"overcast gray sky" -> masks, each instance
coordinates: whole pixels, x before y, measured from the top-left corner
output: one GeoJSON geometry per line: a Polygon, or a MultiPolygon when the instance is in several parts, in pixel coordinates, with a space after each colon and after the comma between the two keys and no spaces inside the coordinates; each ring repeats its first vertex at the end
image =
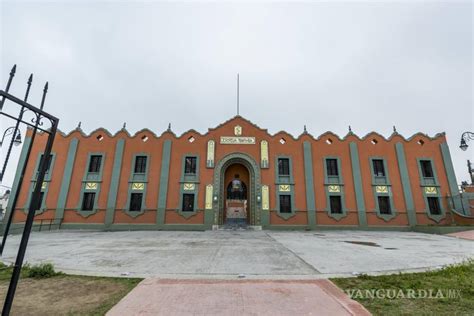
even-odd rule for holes
{"type": "MultiPolygon", "coordinates": [[[[116,133],[125,121],[131,133],[146,127],[160,134],[170,123],[177,135],[191,128],[203,132],[236,115],[236,72],[240,73],[241,115],[273,133],[282,129],[299,136],[304,124],[315,137],[330,129],[343,137],[349,124],[360,137],[373,130],[388,137],[394,124],[406,138],[419,131],[432,135],[446,131],[459,183],[468,179],[466,159],[473,159],[474,140],[466,153],[458,148],[461,132],[468,130],[474,131],[473,94],[473,4],[469,1],[432,2],[428,1],[303,2],[221,3],[188,1],[180,3],[162,2],[86,1],[43,2],[3,1],[1,5],[1,86],[5,84],[12,64],[18,64],[18,71],[11,92],[23,96],[28,74],[33,71],[35,79],[30,101],[38,105],[44,81],[49,80],[50,86],[45,109],[60,118],[60,129],[69,133],[81,120],[83,129],[88,132],[102,126],[116,133]]],[[[3,184],[12,183],[14,170],[10,170],[3,184]]],[[[1,133],[8,126],[2,120],[1,133]]],[[[18,147],[12,159],[18,159],[18,147]]],[[[2,147],[1,162],[6,151],[2,147]]]]}

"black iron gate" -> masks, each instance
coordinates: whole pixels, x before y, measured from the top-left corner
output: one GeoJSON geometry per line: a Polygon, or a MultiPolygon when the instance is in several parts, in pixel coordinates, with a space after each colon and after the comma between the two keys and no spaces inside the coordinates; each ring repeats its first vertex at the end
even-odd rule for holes
{"type": "Polygon", "coordinates": [[[29,158],[37,132],[47,133],[48,137],[43,154],[43,158],[39,166],[39,171],[28,209],[28,213],[18,251],[5,301],[3,306],[2,315],[9,315],[20,275],[21,270],[36,210],[39,209],[41,201],[41,188],[50,158],[51,151],[58,125],[59,119],[49,114],[43,110],[45,99],[48,89],[48,82],[44,87],[41,103],[39,108],[27,103],[33,79],[32,73],[28,79],[26,93],[22,100],[8,93],[16,71],[16,64],[12,69],[7,83],[5,91],[0,90],[0,115],[4,116],[11,119],[15,122],[13,136],[7,150],[7,157],[2,168],[2,172],[0,176],[0,183],[7,168],[8,161],[15,137],[19,131],[20,123],[32,129],[31,140],[28,146],[25,162],[21,167],[20,177],[10,205],[10,211],[4,220],[3,240],[0,249],[0,254],[2,254],[14,215],[20,191],[22,187],[23,181],[29,158]]]}

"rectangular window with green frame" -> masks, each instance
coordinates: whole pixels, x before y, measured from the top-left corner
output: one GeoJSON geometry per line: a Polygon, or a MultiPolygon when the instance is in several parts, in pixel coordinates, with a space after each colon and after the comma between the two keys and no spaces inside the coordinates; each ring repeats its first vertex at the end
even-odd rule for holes
{"type": "Polygon", "coordinates": [[[280,193],[279,198],[280,213],[291,213],[292,211],[291,199],[291,195],[287,194],[281,194],[280,193]]]}
{"type": "Polygon", "coordinates": [[[430,160],[420,160],[420,165],[422,172],[423,177],[426,178],[433,178],[434,176],[432,165],[430,160]]]}
{"type": "Polygon", "coordinates": [[[278,174],[281,176],[289,176],[290,174],[290,165],[289,158],[278,158],[278,174]]]}
{"type": "Polygon", "coordinates": [[[142,209],[143,193],[131,193],[130,198],[130,200],[129,211],[134,212],[141,211],[142,209]]]}
{"type": "Polygon", "coordinates": [[[102,159],[102,155],[91,155],[90,157],[88,171],[90,173],[96,173],[100,172],[102,159]]]}
{"type": "Polygon", "coordinates": [[[136,156],[135,159],[134,173],[146,173],[147,161],[148,156],[136,156]]]}
{"type": "Polygon", "coordinates": [[[94,208],[94,204],[96,192],[85,192],[83,195],[83,197],[81,209],[83,211],[92,211],[94,208]]]}
{"type": "Polygon", "coordinates": [[[326,164],[327,176],[339,176],[338,163],[337,159],[333,158],[327,158],[326,160],[326,164]]]}
{"type": "Polygon", "coordinates": [[[381,159],[374,159],[372,160],[373,166],[373,170],[374,176],[379,177],[385,177],[386,174],[385,173],[384,161],[381,159]]]}
{"type": "Polygon", "coordinates": [[[330,210],[331,214],[341,214],[343,213],[341,197],[340,195],[332,195],[329,197],[330,205],[330,210]]]}
{"type": "Polygon", "coordinates": [[[187,174],[196,174],[197,166],[197,157],[193,156],[186,156],[185,159],[185,168],[184,173],[187,174]]]}
{"type": "Polygon", "coordinates": [[[429,211],[431,215],[441,215],[442,213],[438,197],[427,197],[428,207],[429,211]]]}
{"type": "Polygon", "coordinates": [[[389,215],[391,215],[392,211],[391,210],[390,200],[389,196],[379,196],[377,197],[378,201],[379,209],[380,214],[389,215]]]}
{"type": "Polygon", "coordinates": [[[184,193],[182,199],[182,212],[194,212],[194,204],[195,194],[189,193],[184,193]]]}
{"type": "MultiPolygon", "coordinates": [[[[54,154],[50,154],[47,164],[45,175],[45,179],[49,179],[49,176],[52,163],[54,159],[54,154]]],[[[37,164],[36,177],[39,173],[40,169],[42,163],[44,159],[44,154],[41,154],[39,158],[39,160],[37,164]]]]}

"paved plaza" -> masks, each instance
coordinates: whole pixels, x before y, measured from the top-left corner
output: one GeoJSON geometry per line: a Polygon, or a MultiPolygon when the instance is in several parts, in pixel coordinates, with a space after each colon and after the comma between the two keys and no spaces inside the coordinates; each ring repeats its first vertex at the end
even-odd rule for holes
{"type": "MultiPolygon", "coordinates": [[[[335,276],[349,276],[360,273],[379,274],[401,271],[420,271],[462,261],[474,257],[474,241],[455,237],[408,232],[327,231],[209,231],[201,232],[141,231],[119,232],[66,231],[35,232],[31,236],[25,260],[32,264],[52,261],[56,269],[69,273],[110,276],[153,277],[172,279],[257,279],[278,280],[317,279],[335,276]]],[[[13,263],[21,235],[9,236],[2,260],[13,263]]]]}

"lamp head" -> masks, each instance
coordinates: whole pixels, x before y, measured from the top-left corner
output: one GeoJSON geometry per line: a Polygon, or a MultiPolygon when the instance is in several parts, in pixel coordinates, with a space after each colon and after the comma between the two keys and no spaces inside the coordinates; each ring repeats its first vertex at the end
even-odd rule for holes
{"type": "Polygon", "coordinates": [[[14,144],[15,146],[19,146],[22,142],[21,135],[22,134],[18,132],[14,140],[14,144]]]}
{"type": "Polygon", "coordinates": [[[463,149],[461,150],[466,151],[468,147],[468,146],[465,140],[464,139],[463,137],[461,140],[460,147],[459,145],[460,149],[463,149]]]}

